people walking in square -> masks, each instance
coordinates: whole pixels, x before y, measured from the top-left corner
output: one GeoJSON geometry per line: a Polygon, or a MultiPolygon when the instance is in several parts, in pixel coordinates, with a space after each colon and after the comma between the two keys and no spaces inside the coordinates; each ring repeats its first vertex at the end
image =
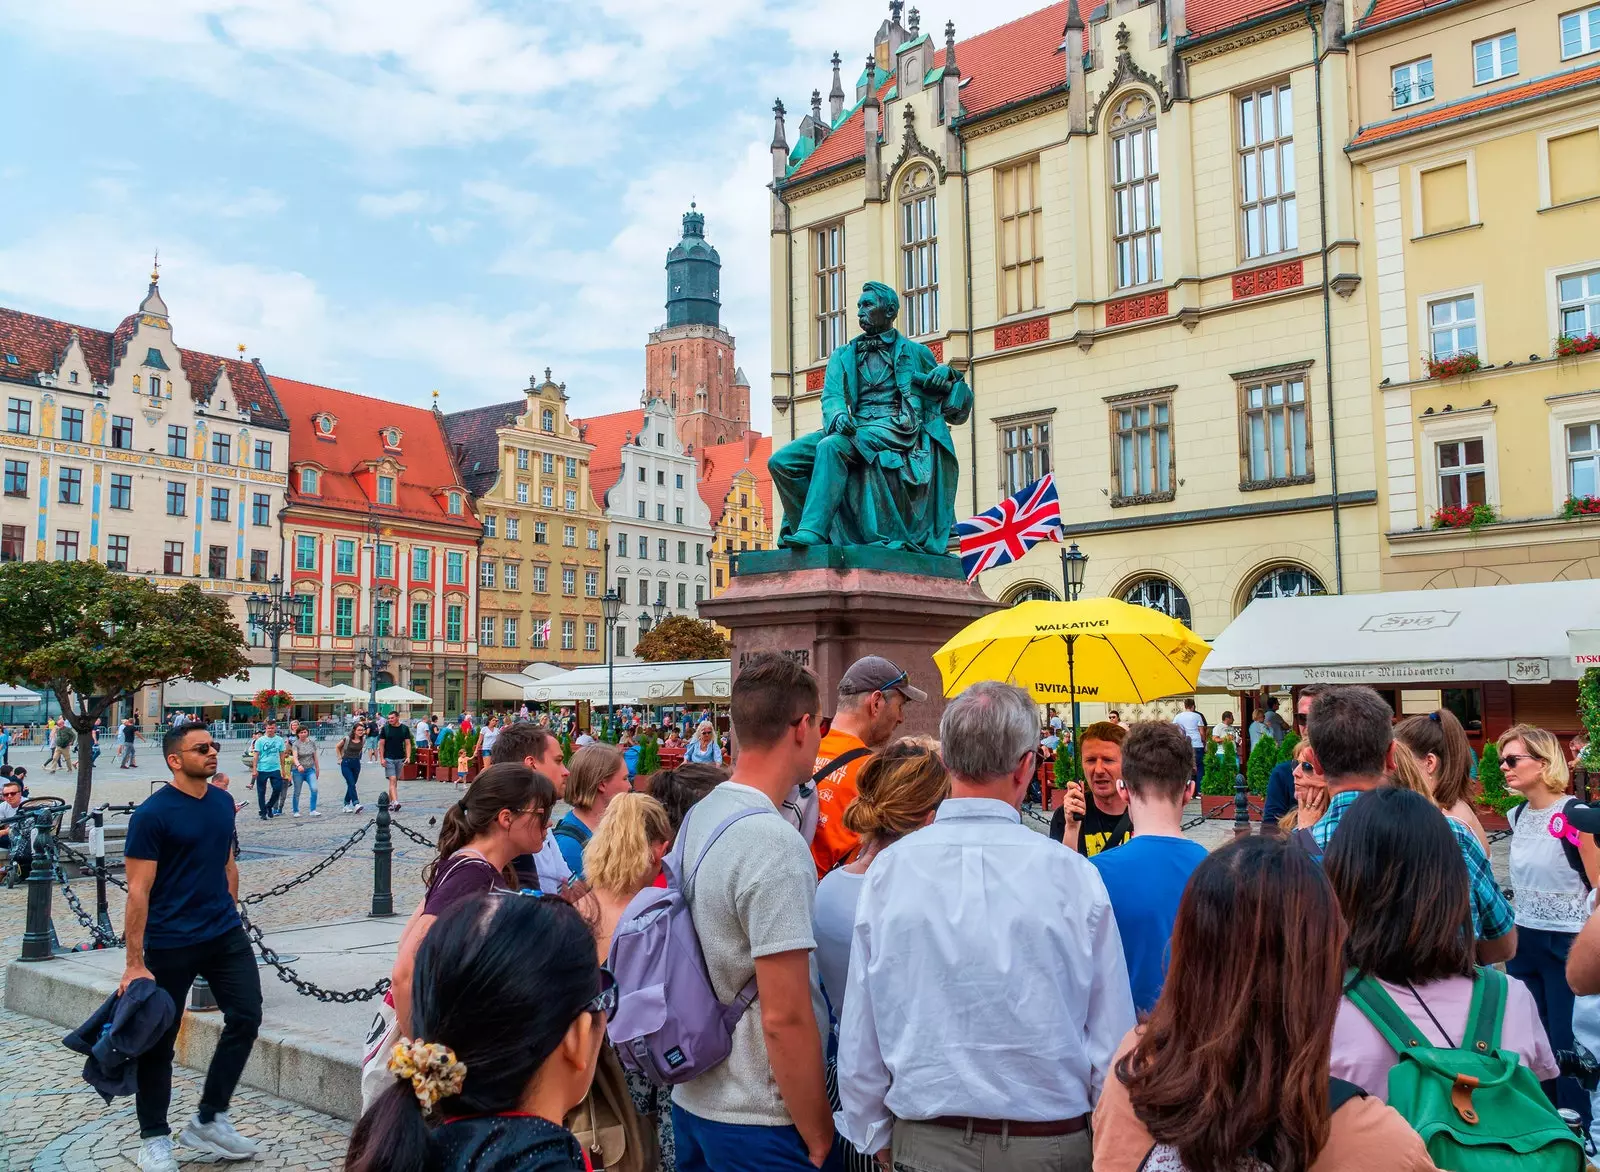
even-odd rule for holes
{"type": "Polygon", "coordinates": [[[136,768],[136,739],[143,739],[135,719],[131,716],[124,719],[118,732],[119,768],[136,768]]]}
{"type": "Polygon", "coordinates": [[[1206,734],[1206,723],[1204,717],[1197,711],[1195,701],[1191,698],[1183,700],[1183,710],[1173,718],[1173,723],[1180,727],[1189,739],[1194,757],[1194,779],[1198,787],[1203,777],[1205,762],[1205,753],[1208,741],[1206,734]]]}
{"type": "Polygon", "coordinates": [[[317,807],[317,786],[320,769],[319,747],[311,736],[309,727],[302,724],[297,728],[295,736],[289,747],[292,758],[291,770],[293,791],[291,808],[293,817],[300,818],[300,801],[302,786],[309,790],[308,814],[312,817],[321,817],[317,807]]]}
{"type": "Polygon", "coordinates": [[[265,723],[263,733],[254,741],[253,750],[255,757],[255,783],[257,791],[259,817],[264,820],[277,816],[284,790],[283,759],[288,747],[285,739],[278,735],[278,725],[270,719],[265,723]]]}
{"type": "Polygon", "coordinates": [[[232,1095],[248,1059],[261,1022],[262,996],[255,956],[237,911],[238,873],[233,853],[235,810],[228,792],[209,783],[217,771],[220,746],[205,725],[189,724],[167,733],[161,746],[171,779],[137,807],[130,820],[125,848],[128,891],[124,922],[126,957],[119,992],[137,978],[153,979],[181,1011],[169,1030],[138,1059],[136,1105],[142,1143],[138,1166],[145,1172],[177,1172],[168,1120],[172,1083],[172,1060],[183,1008],[196,975],[205,978],[222,1012],[223,1028],[205,1077],[197,1111],[179,1136],[187,1148],[223,1160],[250,1159],[261,1152],[258,1145],[236,1131],[227,1114],[232,1095]]]}
{"type": "Polygon", "coordinates": [[[358,784],[361,768],[361,757],[365,741],[368,735],[368,726],[364,720],[358,718],[346,734],[335,744],[335,750],[338,755],[341,773],[345,783],[343,810],[347,813],[362,812],[363,806],[359,799],[358,784]]]}
{"type": "Polygon", "coordinates": [[[399,718],[398,712],[391,710],[385,723],[379,728],[377,738],[381,746],[384,775],[387,782],[391,810],[398,811],[401,807],[398,795],[398,784],[402,768],[412,760],[414,739],[411,727],[399,718]]]}
{"type": "Polygon", "coordinates": [[[905,836],[871,865],[860,893],[839,1034],[840,1131],[859,1150],[912,1167],[952,1172],[1035,1170],[1090,1172],[1089,1116],[1111,1071],[1112,1055],[1136,1021],[1122,945],[1105,885],[1088,859],[1021,825],[1020,807],[1035,772],[1038,709],[1027,692],[1011,684],[984,681],[950,701],[941,720],[939,742],[953,788],[928,828],[905,836]]]}

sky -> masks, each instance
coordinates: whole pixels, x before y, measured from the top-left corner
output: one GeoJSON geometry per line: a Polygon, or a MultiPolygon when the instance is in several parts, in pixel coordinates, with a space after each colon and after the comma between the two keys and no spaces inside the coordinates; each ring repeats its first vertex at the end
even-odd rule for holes
{"type": "MultiPolygon", "coordinates": [[[[772,100],[784,99],[791,145],[814,87],[828,94],[832,51],[843,54],[848,94],[888,6],[872,0],[53,0],[0,0],[0,100],[12,113],[0,166],[0,304],[109,330],[140,302],[155,251],[178,344],[230,356],[240,342],[274,374],[424,406],[435,389],[446,412],[514,397],[546,366],[567,386],[573,413],[586,416],[638,406],[647,333],[665,320],[664,258],[693,199],[723,260],[722,318],[750,380],[756,426],[770,424],[769,252],[772,100]]],[[[922,8],[925,31],[953,19],[962,38],[1037,8],[1043,0],[954,0],[922,8]]]]}

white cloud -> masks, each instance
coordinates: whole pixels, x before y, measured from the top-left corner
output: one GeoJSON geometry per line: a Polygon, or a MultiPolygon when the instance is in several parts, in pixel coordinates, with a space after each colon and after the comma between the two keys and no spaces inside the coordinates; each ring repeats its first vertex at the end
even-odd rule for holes
{"type": "Polygon", "coordinates": [[[404,190],[392,193],[367,193],[357,197],[356,206],[365,216],[382,219],[436,210],[440,202],[427,192],[419,190],[404,190]]]}

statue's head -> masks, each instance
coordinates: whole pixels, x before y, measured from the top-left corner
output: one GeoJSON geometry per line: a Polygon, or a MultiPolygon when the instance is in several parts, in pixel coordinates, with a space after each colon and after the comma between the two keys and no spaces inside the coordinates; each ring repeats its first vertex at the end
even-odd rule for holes
{"type": "Polygon", "coordinates": [[[898,295],[891,287],[876,281],[864,284],[858,303],[858,321],[861,328],[867,335],[878,335],[892,328],[900,307],[898,295]]]}

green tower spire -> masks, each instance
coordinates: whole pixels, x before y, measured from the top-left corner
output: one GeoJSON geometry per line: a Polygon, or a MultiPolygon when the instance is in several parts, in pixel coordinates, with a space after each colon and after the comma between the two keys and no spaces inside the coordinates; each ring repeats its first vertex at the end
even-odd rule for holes
{"type": "Polygon", "coordinates": [[[683,233],[681,241],[667,254],[667,326],[692,324],[720,325],[720,256],[704,237],[705,218],[692,202],[691,210],[682,216],[683,233]]]}

